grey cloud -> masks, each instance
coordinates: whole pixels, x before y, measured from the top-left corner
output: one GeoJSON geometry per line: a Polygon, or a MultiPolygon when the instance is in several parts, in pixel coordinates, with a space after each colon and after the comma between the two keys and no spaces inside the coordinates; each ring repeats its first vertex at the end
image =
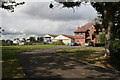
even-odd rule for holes
{"type": "Polygon", "coordinates": [[[64,21],[77,20],[84,19],[82,20],[86,19],[91,20],[91,19],[93,20],[97,15],[95,12],[95,11],[91,5],[81,5],[81,7],[77,8],[75,8],[75,12],[73,12],[73,9],[64,8],[60,9],[60,7],[55,8],[51,10],[48,6],[50,4],[46,2],[47,3],[43,3],[37,2],[39,3],[31,2],[33,3],[28,3],[29,5],[29,7],[25,7],[28,9],[23,10],[24,12],[25,13],[31,16],[33,16],[33,18],[44,19],[56,20],[60,21],[64,21]]]}
{"type": "Polygon", "coordinates": [[[85,24],[90,21],[93,21],[96,16],[94,9],[90,9],[92,8],[89,6],[81,6],[80,8],[76,8],[76,10],[74,13],[72,9],[65,9],[67,8],[60,9],[59,7],[51,10],[51,9],[48,8],[49,3],[40,3],[30,2],[28,3],[27,3],[23,6],[17,7],[14,13],[13,13],[6,11],[2,11],[2,25],[5,30],[5,32],[3,34],[4,38],[12,38],[19,37],[36,36],[43,36],[45,34],[68,34],[73,35],[73,31],[75,30],[77,26],[80,26],[85,24]]]}

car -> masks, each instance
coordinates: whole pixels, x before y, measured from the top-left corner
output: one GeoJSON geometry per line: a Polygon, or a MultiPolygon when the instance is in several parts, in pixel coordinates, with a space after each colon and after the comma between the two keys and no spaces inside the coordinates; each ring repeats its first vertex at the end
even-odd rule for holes
{"type": "Polygon", "coordinates": [[[74,43],[70,42],[69,42],[65,44],[68,45],[74,46],[74,43]]]}
{"type": "Polygon", "coordinates": [[[85,46],[89,46],[89,43],[85,43],[85,46]]]}

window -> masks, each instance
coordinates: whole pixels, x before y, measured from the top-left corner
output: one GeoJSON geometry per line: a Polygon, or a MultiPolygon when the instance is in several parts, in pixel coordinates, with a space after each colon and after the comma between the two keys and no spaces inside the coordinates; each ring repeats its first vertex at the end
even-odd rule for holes
{"type": "Polygon", "coordinates": [[[82,32],[81,34],[80,32],[80,36],[83,36],[82,32]]]}
{"type": "Polygon", "coordinates": [[[77,36],[79,36],[79,33],[76,33],[77,36]]]}

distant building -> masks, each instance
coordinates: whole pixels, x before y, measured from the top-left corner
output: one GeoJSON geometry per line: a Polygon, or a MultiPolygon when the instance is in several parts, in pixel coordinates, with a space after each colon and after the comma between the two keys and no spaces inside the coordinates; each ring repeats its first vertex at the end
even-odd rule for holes
{"type": "Polygon", "coordinates": [[[70,42],[74,42],[74,36],[61,34],[62,35],[59,35],[52,40],[52,42],[55,42],[59,40],[63,40],[61,41],[65,44],[70,42]]]}
{"type": "MultiPolygon", "coordinates": [[[[62,35],[55,35],[47,34],[42,38],[44,38],[44,42],[50,43],[55,42],[59,40],[61,40],[64,44],[69,43],[74,43],[81,46],[85,46],[86,44],[93,43],[94,44],[98,42],[97,37],[98,39],[98,35],[96,34],[96,30],[94,26],[97,24],[94,22],[90,22],[92,23],[87,23],[86,25],[79,27],[74,31],[74,36],[61,34],[62,35]]],[[[101,31],[100,29],[99,32],[101,31]]],[[[103,30],[104,32],[104,29],[103,30]]]]}
{"type": "Polygon", "coordinates": [[[57,35],[45,34],[47,35],[43,36],[44,40],[44,42],[51,43],[52,41],[57,35]]]}
{"type": "Polygon", "coordinates": [[[74,34],[75,43],[76,43],[82,46],[85,46],[85,43],[94,42],[92,43],[97,43],[97,36],[99,36],[95,34],[96,32],[96,30],[94,26],[95,25],[97,24],[90,22],[92,23],[89,23],[81,27],[78,27],[74,32],[75,36],[74,34]]]}
{"type": "Polygon", "coordinates": [[[13,44],[19,44],[20,40],[15,40],[17,39],[13,40],[13,44]]]}

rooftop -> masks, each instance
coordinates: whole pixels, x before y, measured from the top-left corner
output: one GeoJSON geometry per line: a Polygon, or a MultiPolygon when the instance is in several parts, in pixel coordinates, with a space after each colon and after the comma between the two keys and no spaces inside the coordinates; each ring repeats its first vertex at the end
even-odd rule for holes
{"type": "Polygon", "coordinates": [[[92,23],[88,23],[85,25],[77,28],[74,32],[86,32],[88,29],[96,24],[95,22],[90,22],[92,23]]]}

